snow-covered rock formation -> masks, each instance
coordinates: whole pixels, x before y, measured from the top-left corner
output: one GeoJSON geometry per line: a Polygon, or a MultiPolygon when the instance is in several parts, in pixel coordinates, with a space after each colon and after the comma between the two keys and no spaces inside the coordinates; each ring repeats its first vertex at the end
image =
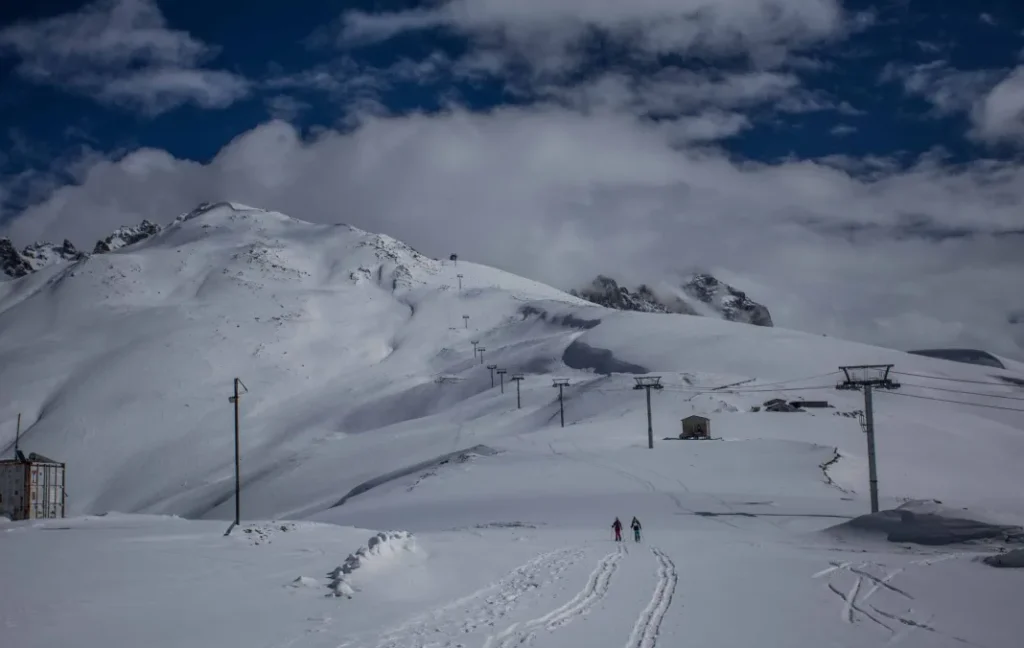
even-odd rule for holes
{"type": "Polygon", "coordinates": [[[138,242],[159,233],[162,229],[159,225],[144,219],[140,224],[133,226],[121,226],[110,235],[97,242],[94,247],[93,254],[100,254],[107,253],[138,242]]]}
{"type": "Polygon", "coordinates": [[[76,249],[70,241],[65,239],[61,245],[37,242],[26,247],[20,252],[16,249],[8,238],[0,238],[0,272],[12,278],[18,278],[54,264],[77,261],[87,257],[88,255],[76,249]]]}
{"type": "MultiPolygon", "coordinates": [[[[17,250],[9,238],[0,237],[0,277],[18,278],[52,265],[63,263],[80,261],[89,257],[88,253],[80,251],[67,239],[60,245],[44,242],[33,243],[22,250],[17,250]]],[[[165,228],[146,219],[136,225],[124,225],[97,242],[93,247],[92,255],[106,254],[140,242],[159,234],[165,228]]],[[[216,203],[202,203],[194,209],[177,217],[171,225],[196,217],[209,210],[222,206],[231,206],[231,203],[220,202],[216,203]]]]}
{"type": "Polygon", "coordinates": [[[608,276],[600,275],[586,288],[571,293],[592,302],[609,308],[640,312],[671,313],[693,315],[712,315],[730,321],[769,327],[773,324],[768,308],[752,300],[743,292],[707,274],[699,273],[694,275],[676,290],[658,292],[644,284],[632,291],[608,276]]]}

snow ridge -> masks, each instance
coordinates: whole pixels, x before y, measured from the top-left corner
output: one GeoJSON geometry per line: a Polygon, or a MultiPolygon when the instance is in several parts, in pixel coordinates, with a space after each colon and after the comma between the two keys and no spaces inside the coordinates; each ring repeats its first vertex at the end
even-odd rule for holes
{"type": "Polygon", "coordinates": [[[343,564],[334,569],[329,575],[331,579],[329,586],[333,593],[328,596],[353,598],[354,590],[349,581],[353,573],[376,563],[392,560],[403,553],[417,551],[415,540],[412,534],[404,531],[384,531],[371,536],[366,545],[348,556],[343,564]]]}

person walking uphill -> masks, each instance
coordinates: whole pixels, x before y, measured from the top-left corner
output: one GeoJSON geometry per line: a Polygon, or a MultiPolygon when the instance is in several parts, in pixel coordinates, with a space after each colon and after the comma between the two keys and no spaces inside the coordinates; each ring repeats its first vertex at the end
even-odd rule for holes
{"type": "Polygon", "coordinates": [[[641,532],[641,525],[638,519],[634,516],[631,523],[631,527],[634,533],[634,538],[635,542],[640,542],[641,532]]]}
{"type": "Polygon", "coordinates": [[[612,527],[614,531],[615,537],[616,542],[622,542],[621,531],[623,526],[620,520],[616,517],[615,521],[613,522],[612,527]]]}

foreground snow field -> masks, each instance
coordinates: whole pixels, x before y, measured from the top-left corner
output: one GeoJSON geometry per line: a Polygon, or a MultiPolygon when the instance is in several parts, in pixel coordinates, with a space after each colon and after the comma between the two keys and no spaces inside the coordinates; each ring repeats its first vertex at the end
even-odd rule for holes
{"type": "MultiPolygon", "coordinates": [[[[374,532],[302,522],[252,524],[225,538],[223,524],[172,518],[113,516],[0,526],[0,549],[21,559],[3,561],[4,605],[0,610],[6,645],[28,648],[74,645],[87,648],[139,644],[161,648],[192,646],[305,647],[541,646],[798,646],[1017,646],[1024,626],[1019,614],[1020,572],[990,568],[971,559],[974,549],[917,549],[871,542],[848,543],[752,518],[648,517],[645,542],[616,545],[599,525],[586,529],[548,525],[490,525],[412,535],[412,540],[372,553],[350,574],[351,598],[333,596],[331,573],[374,532]]],[[[592,513],[603,523],[610,508],[598,503],[592,513]]]]}
{"type": "Polygon", "coordinates": [[[67,462],[69,520],[0,523],[0,616],[11,646],[165,646],[365,647],[658,646],[1019,646],[1024,626],[1016,607],[1024,573],[975,561],[1004,547],[993,541],[932,547],[825,529],[869,511],[862,393],[834,390],[840,365],[893,363],[903,388],[874,396],[882,508],[933,498],[966,515],[1018,526],[1024,516],[1024,365],[1006,360],[1006,370],[960,364],[802,333],[690,316],[619,312],[597,307],[546,286],[477,264],[431,260],[395,240],[344,226],[318,226],[240,205],[218,205],[133,246],[0,284],[0,449],[9,457],[17,413],[23,416],[22,448],[67,462]],[[241,401],[243,529],[222,535],[234,513],[231,384],[238,375],[248,388],[241,401]],[[666,389],[652,395],[655,450],[647,449],[645,394],[634,390],[633,373],[660,374],[666,389]],[[770,398],[827,399],[833,407],[797,413],[751,412],[770,398]],[[613,517],[644,522],[644,544],[616,546],[609,537],[613,517]],[[680,419],[694,413],[710,417],[714,441],[679,441],[680,419]],[[564,429],[552,378],[566,378],[564,429]],[[504,387],[492,383],[488,364],[508,369],[504,387]],[[523,373],[518,408],[512,374],[523,373]],[[371,541],[380,530],[409,532],[371,541]]]}

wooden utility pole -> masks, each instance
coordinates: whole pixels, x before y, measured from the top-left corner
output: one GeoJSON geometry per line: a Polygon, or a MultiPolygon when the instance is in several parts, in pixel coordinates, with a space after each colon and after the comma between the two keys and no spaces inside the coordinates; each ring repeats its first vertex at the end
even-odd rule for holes
{"type": "Polygon", "coordinates": [[[653,431],[651,405],[651,389],[659,390],[663,389],[660,376],[635,377],[636,384],[633,390],[638,390],[642,389],[646,390],[647,415],[648,427],[648,436],[649,448],[653,450],[653,431]]]}
{"type": "Polygon", "coordinates": [[[240,379],[236,377],[234,381],[233,395],[229,397],[229,402],[233,404],[234,414],[235,484],[235,518],[233,523],[225,535],[229,534],[233,527],[240,524],[240,413],[239,409],[240,397],[239,386],[245,391],[240,393],[248,393],[247,389],[240,379]]]}
{"type": "Polygon", "coordinates": [[[569,379],[554,379],[552,386],[558,388],[559,392],[560,419],[561,427],[565,428],[564,409],[563,388],[569,385],[569,379]]]}
{"type": "Polygon", "coordinates": [[[517,408],[517,409],[521,409],[521,404],[520,383],[524,378],[524,374],[514,374],[511,378],[511,380],[516,382],[517,408]]]}
{"type": "Polygon", "coordinates": [[[871,512],[876,513],[879,509],[877,478],[875,437],[874,432],[872,388],[876,387],[882,389],[896,389],[900,387],[899,383],[888,377],[893,365],[887,365],[871,365],[849,366],[840,367],[845,376],[844,382],[838,384],[836,388],[842,390],[857,390],[863,387],[865,407],[865,431],[867,439],[871,512]]]}
{"type": "Polygon", "coordinates": [[[499,375],[500,379],[501,393],[504,394],[504,376],[508,371],[505,369],[496,369],[496,373],[499,375]]]}
{"type": "Polygon", "coordinates": [[[487,369],[490,371],[491,387],[492,389],[494,386],[494,371],[497,369],[497,365],[487,365],[487,369]]]}

